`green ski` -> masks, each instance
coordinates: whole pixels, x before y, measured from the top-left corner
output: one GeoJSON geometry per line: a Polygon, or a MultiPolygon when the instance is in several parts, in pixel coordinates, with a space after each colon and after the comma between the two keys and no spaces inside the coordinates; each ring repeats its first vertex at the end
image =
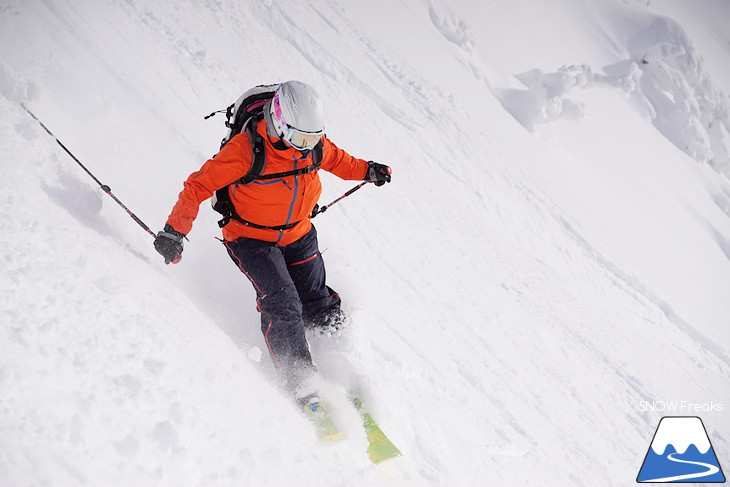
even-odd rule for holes
{"type": "Polygon", "coordinates": [[[355,407],[358,411],[363,421],[363,426],[366,431],[368,443],[368,448],[367,452],[371,461],[377,465],[387,460],[401,456],[402,454],[395,445],[391,442],[364,407],[361,398],[357,397],[352,400],[355,407]]]}
{"type": "MultiPolygon", "coordinates": [[[[351,400],[362,420],[362,424],[365,430],[368,443],[367,452],[370,460],[375,464],[379,464],[388,460],[402,455],[398,448],[391,442],[365,408],[361,398],[357,397],[351,400]]],[[[341,432],[318,398],[314,397],[310,401],[302,405],[305,415],[314,426],[317,438],[322,441],[334,441],[347,439],[345,435],[341,432]]]]}
{"type": "Polygon", "coordinates": [[[319,400],[315,400],[302,405],[305,414],[315,427],[315,432],[319,440],[324,441],[329,441],[344,440],[346,437],[338,428],[319,400]]]}

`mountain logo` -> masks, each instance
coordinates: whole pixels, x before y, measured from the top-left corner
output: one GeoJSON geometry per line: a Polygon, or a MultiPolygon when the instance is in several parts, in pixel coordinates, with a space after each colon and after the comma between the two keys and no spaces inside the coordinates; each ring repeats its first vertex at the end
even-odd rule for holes
{"type": "Polygon", "coordinates": [[[660,421],[636,480],[639,483],[667,483],[671,482],[682,483],[692,482],[715,483],[724,483],[726,480],[702,421],[699,417],[663,417],[660,421]]]}

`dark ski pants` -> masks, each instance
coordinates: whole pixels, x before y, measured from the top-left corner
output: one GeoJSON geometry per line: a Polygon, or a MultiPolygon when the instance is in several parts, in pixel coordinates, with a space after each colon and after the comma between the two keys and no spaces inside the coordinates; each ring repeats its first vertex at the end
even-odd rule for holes
{"type": "Polygon", "coordinates": [[[286,387],[293,389],[302,380],[313,372],[314,368],[305,335],[305,325],[314,322],[318,317],[340,308],[340,297],[327,286],[324,262],[319,251],[316,231],[313,226],[311,231],[295,242],[281,247],[272,242],[243,238],[230,242],[225,242],[229,255],[254,286],[257,296],[257,307],[261,314],[262,331],[271,356],[284,381],[286,387]]]}

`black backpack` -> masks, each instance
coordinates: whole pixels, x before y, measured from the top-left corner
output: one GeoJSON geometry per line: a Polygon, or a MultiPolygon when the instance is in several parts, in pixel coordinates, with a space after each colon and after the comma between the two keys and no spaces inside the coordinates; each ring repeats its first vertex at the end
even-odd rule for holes
{"type": "MultiPolygon", "coordinates": [[[[247,226],[264,229],[279,230],[286,230],[292,228],[299,223],[298,221],[284,225],[274,226],[266,226],[247,221],[236,214],[229,192],[230,186],[240,184],[248,184],[257,180],[276,179],[288,176],[304,174],[317,170],[321,164],[323,149],[321,140],[312,150],[312,164],[303,168],[285,172],[263,175],[266,161],[263,137],[256,132],[259,121],[263,118],[263,107],[272,98],[279,84],[272,85],[258,85],[245,92],[232,104],[225,111],[227,118],[225,124],[229,129],[228,134],[221,140],[220,150],[235,136],[243,131],[247,132],[252,148],[252,165],[248,173],[242,177],[217,190],[211,200],[212,205],[214,210],[223,215],[222,219],[217,222],[221,229],[233,219],[247,226]]],[[[220,111],[212,113],[205,118],[210,118],[220,111]]]]}

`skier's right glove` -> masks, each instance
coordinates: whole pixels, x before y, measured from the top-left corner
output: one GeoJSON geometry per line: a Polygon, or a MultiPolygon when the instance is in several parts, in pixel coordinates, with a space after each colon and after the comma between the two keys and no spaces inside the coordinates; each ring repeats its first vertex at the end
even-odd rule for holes
{"type": "Polygon", "coordinates": [[[163,230],[158,233],[155,239],[154,244],[155,249],[165,258],[165,263],[168,264],[172,263],[175,264],[181,260],[181,256],[183,249],[183,241],[185,235],[177,231],[170,225],[166,224],[163,230]]]}
{"type": "Polygon", "coordinates": [[[381,186],[388,182],[388,184],[391,180],[391,175],[392,171],[390,167],[386,165],[380,164],[372,161],[368,161],[368,170],[366,174],[365,181],[369,181],[374,182],[376,186],[381,186]]]}

